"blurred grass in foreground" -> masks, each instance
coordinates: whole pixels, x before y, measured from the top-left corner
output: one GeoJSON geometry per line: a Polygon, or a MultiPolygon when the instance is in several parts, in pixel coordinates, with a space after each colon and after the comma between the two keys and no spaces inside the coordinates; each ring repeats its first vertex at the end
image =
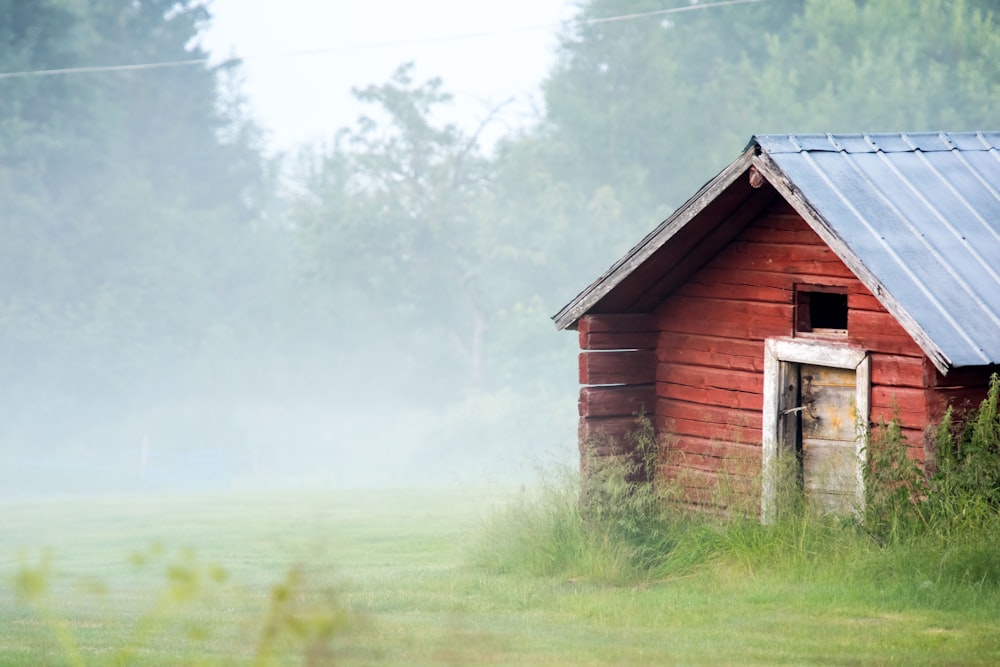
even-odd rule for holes
{"type": "Polygon", "coordinates": [[[507,536],[518,525],[542,531],[555,515],[562,542],[573,549],[573,475],[553,481],[541,494],[495,490],[383,491],[113,499],[10,503],[1,506],[0,562],[0,665],[96,665],[557,664],[815,664],[819,663],[988,664],[1000,662],[1000,593],[991,577],[975,579],[972,566],[998,558],[995,544],[957,544],[945,553],[911,544],[894,548],[848,548],[823,532],[768,537],[763,527],[720,533],[701,527],[696,539],[732,542],[704,562],[689,562],[657,579],[616,571],[607,577],[558,567],[536,574],[515,563],[502,567],[507,536]],[[753,554],[776,553],[776,539],[800,555],[763,562],[753,554]]]}

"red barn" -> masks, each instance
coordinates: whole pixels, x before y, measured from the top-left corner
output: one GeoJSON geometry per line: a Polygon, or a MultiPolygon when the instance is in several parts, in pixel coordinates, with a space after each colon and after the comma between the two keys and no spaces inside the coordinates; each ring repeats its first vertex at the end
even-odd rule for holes
{"type": "Polygon", "coordinates": [[[1000,132],[844,135],[770,135],[754,137],[743,153],[552,318],[559,329],[578,329],[580,344],[580,446],[600,435],[622,438],[644,411],[669,445],[657,474],[677,479],[693,502],[708,502],[722,472],[751,479],[763,473],[762,509],[766,518],[773,504],[775,463],[782,452],[796,452],[805,492],[829,507],[856,507],[862,496],[865,426],[898,416],[915,460],[931,457],[925,430],[940,418],[948,404],[982,400],[991,374],[1000,368],[1000,132]]]}

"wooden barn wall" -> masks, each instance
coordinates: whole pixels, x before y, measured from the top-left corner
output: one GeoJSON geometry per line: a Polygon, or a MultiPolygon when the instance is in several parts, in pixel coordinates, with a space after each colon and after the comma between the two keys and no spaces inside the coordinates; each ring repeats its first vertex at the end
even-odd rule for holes
{"type": "Polygon", "coordinates": [[[923,461],[928,455],[924,429],[939,419],[948,405],[975,406],[985,396],[990,375],[997,367],[959,370],[944,377],[936,370],[909,335],[785,201],[778,200],[650,314],[586,315],[579,320],[580,444],[602,455],[628,452],[627,433],[636,428],[636,414],[648,414],[669,448],[660,468],[660,476],[683,484],[691,501],[712,501],[722,475],[738,489],[747,488],[760,474],[764,338],[811,335],[794,333],[793,305],[795,284],[844,287],[848,296],[848,334],[836,340],[871,352],[871,404],[873,424],[899,416],[913,458],[923,461]]]}
{"type": "Polygon", "coordinates": [[[656,347],[658,338],[655,318],[649,315],[587,315],[577,322],[581,352],[579,356],[579,379],[582,386],[579,401],[580,427],[579,440],[582,454],[588,447],[600,454],[623,453],[627,442],[627,434],[636,429],[636,415],[644,414],[652,418],[655,408],[656,347]]]}
{"type": "Polygon", "coordinates": [[[727,480],[742,485],[757,477],[760,472],[764,338],[795,335],[793,315],[794,288],[796,284],[845,287],[848,295],[848,344],[871,351],[872,363],[872,421],[899,416],[913,457],[922,460],[925,456],[924,426],[938,418],[954,391],[932,390],[941,380],[914,340],[783,199],[762,214],[661,304],[654,314],[659,335],[656,351],[655,396],[655,424],[670,444],[659,474],[685,485],[692,500],[712,493],[725,471],[727,480]]]}

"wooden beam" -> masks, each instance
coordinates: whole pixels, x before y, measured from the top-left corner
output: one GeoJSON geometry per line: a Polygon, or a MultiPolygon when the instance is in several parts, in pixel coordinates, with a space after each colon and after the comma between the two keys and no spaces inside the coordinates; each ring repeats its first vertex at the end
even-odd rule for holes
{"type": "Polygon", "coordinates": [[[626,351],[589,351],[581,352],[579,356],[579,382],[585,385],[629,385],[648,384],[655,381],[656,371],[656,353],[652,350],[630,350],[626,351]]]}
{"type": "Polygon", "coordinates": [[[587,315],[579,319],[578,327],[580,346],[584,350],[618,350],[641,349],[651,350],[656,348],[658,335],[656,318],[647,314],[608,314],[606,315],[587,315]]]}
{"type": "Polygon", "coordinates": [[[655,387],[651,385],[632,385],[583,387],[580,392],[579,403],[579,413],[581,417],[626,417],[646,413],[651,413],[655,406],[655,387]]]}

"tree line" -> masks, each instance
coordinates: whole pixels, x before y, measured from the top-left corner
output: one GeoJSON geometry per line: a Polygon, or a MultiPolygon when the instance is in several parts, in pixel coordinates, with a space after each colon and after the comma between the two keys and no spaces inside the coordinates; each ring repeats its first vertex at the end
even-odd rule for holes
{"type": "MultiPolygon", "coordinates": [[[[543,84],[544,110],[533,125],[508,134],[489,152],[474,133],[437,120],[452,101],[441,79],[417,80],[406,63],[389,79],[354,92],[372,113],[292,157],[269,158],[239,88],[239,64],[0,78],[0,368],[3,400],[11,416],[0,428],[2,450],[126,459],[144,437],[167,449],[221,447],[248,469],[283,452],[328,446],[350,454],[343,440],[364,441],[365,425],[344,433],[343,414],[359,406],[369,422],[432,414],[406,452],[387,442],[384,450],[407,461],[472,458],[477,452],[526,453],[573,446],[574,337],[554,332],[547,318],[741,151],[752,133],[995,129],[1000,98],[1000,36],[997,2],[984,0],[773,0],[672,14],[648,14],[688,3],[677,0],[586,0],[561,34],[555,65],[543,84]],[[633,14],[648,15],[609,23],[594,19],[633,14]]],[[[0,73],[207,57],[197,38],[211,17],[209,4],[198,0],[0,0],[0,73]]],[[[21,474],[8,456],[0,474],[21,474]]]]}

